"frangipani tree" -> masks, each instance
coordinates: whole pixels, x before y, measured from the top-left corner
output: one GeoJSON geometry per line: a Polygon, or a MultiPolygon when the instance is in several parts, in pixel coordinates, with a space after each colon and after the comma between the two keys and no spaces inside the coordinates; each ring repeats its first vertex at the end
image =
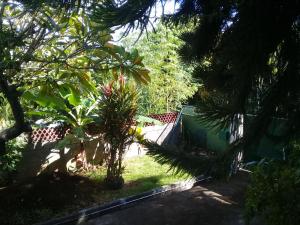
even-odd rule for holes
{"type": "Polygon", "coordinates": [[[64,4],[60,4],[59,1],[11,1],[5,0],[0,2],[0,85],[0,92],[10,106],[12,117],[15,123],[13,125],[2,128],[0,132],[0,154],[5,154],[5,148],[6,142],[13,139],[26,131],[30,131],[30,126],[26,121],[22,104],[21,103],[21,96],[23,91],[30,88],[31,86],[35,86],[37,82],[50,79],[49,68],[56,66],[57,69],[61,64],[66,63],[69,58],[73,58],[82,52],[83,48],[83,42],[77,37],[72,39],[63,35],[64,30],[68,29],[69,25],[76,17],[77,13],[72,14],[72,10],[64,4]],[[68,44],[64,45],[60,40],[68,40],[68,44]],[[75,42],[78,47],[75,51],[74,46],[75,42]]]}
{"type": "Polygon", "coordinates": [[[148,71],[144,69],[138,54],[130,54],[131,59],[122,56],[127,53],[116,46],[108,43],[111,38],[109,29],[103,29],[100,24],[89,20],[89,7],[92,1],[38,1],[31,0],[25,1],[11,1],[5,0],[0,2],[0,92],[6,100],[11,108],[14,124],[0,130],[0,154],[5,154],[5,148],[6,142],[18,136],[22,133],[31,130],[30,126],[25,117],[23,106],[21,103],[21,97],[23,92],[31,88],[40,86],[50,81],[65,78],[73,82],[73,77],[78,78],[83,84],[86,80],[84,77],[90,73],[99,74],[112,70],[117,70],[121,65],[124,70],[132,71],[135,77],[139,79],[138,73],[142,81],[146,83],[148,71]]]}

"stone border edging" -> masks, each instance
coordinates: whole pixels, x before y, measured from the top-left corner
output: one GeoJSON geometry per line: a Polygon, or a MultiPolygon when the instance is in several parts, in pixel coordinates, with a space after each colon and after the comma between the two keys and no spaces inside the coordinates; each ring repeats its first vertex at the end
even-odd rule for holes
{"type": "Polygon", "coordinates": [[[88,219],[110,213],[120,209],[124,207],[139,201],[157,196],[162,195],[168,192],[176,190],[179,191],[184,191],[190,189],[202,181],[211,179],[211,177],[206,177],[203,175],[199,175],[201,176],[184,181],[169,185],[167,185],[157,188],[135,195],[124,198],[119,199],[108,203],[96,206],[83,209],[79,211],[63,217],[53,219],[35,224],[36,225],[59,225],[80,224],[88,219]]]}

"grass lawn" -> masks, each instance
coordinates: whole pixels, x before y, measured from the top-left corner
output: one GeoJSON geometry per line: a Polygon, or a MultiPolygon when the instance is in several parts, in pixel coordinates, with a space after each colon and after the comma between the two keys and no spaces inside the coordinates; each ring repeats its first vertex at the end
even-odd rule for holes
{"type": "Polygon", "coordinates": [[[45,174],[38,176],[20,184],[14,185],[0,190],[0,218],[1,224],[13,225],[26,224],[26,225],[68,214],[82,208],[105,203],[115,199],[132,195],[146,191],[154,188],[173,183],[190,178],[188,174],[175,175],[168,171],[168,165],[161,166],[148,156],[140,156],[125,161],[125,169],[124,173],[125,185],[123,189],[119,190],[108,190],[103,183],[106,172],[104,168],[100,168],[94,171],[84,173],[84,174],[71,175],[59,173],[45,174]]]}
{"type": "MultiPolygon", "coordinates": [[[[184,174],[176,175],[171,172],[168,165],[161,165],[155,162],[151,157],[147,156],[142,156],[140,157],[135,157],[126,161],[125,162],[125,170],[123,175],[125,182],[125,186],[120,190],[110,191],[106,191],[100,196],[100,200],[105,199],[109,200],[128,196],[147,191],[154,188],[184,180],[191,178],[188,174],[184,174]]],[[[106,172],[104,168],[96,171],[90,172],[84,175],[95,181],[102,182],[104,179],[106,172]]]]}

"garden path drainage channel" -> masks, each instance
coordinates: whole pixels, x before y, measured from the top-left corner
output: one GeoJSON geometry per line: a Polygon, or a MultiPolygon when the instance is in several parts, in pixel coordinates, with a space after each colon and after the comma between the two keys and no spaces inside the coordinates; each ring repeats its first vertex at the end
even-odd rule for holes
{"type": "Polygon", "coordinates": [[[153,189],[149,191],[136,195],[125,198],[122,198],[103,205],[83,209],[75,213],[68,215],[64,217],[54,219],[36,224],[37,225],[61,225],[82,224],[86,222],[87,220],[107,214],[111,213],[118,210],[131,206],[132,204],[140,202],[147,199],[173,192],[174,191],[178,192],[183,191],[190,189],[201,182],[211,179],[211,177],[206,177],[202,175],[192,179],[191,179],[174,184],[165,186],[158,188],[153,189]]]}

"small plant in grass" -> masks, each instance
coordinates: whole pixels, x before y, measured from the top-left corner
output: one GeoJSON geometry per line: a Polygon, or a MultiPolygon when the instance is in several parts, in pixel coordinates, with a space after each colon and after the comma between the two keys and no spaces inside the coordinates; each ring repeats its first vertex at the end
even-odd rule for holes
{"type": "Polygon", "coordinates": [[[125,146],[133,142],[135,131],[132,127],[137,109],[137,93],[135,87],[129,84],[125,84],[124,77],[121,75],[118,80],[115,80],[102,88],[103,94],[103,98],[101,106],[100,115],[103,122],[103,127],[104,139],[106,143],[106,151],[107,155],[106,159],[107,163],[107,172],[105,180],[107,185],[111,188],[116,189],[123,187],[124,181],[122,174],[124,169],[122,163],[125,150],[125,146]]]}

